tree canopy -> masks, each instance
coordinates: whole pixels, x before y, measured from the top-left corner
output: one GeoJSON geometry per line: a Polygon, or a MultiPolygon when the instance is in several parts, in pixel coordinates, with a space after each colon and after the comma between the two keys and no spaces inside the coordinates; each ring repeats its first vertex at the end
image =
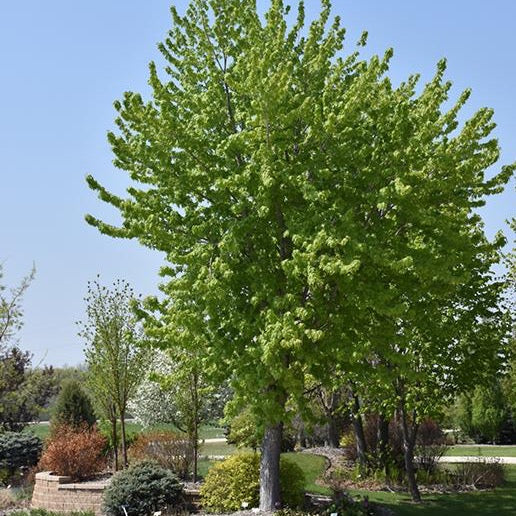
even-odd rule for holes
{"type": "MultiPolygon", "coordinates": [[[[511,164],[489,179],[484,172],[499,158],[498,144],[491,136],[493,111],[484,107],[462,126],[457,116],[470,95],[467,90],[448,108],[451,83],[444,79],[446,61],[439,61],[434,78],[421,88],[418,74],[395,86],[387,75],[392,50],[366,60],[358,52],[367,41],[364,33],[353,53],[343,56],[344,31],[338,18],[331,20],[331,2],[322,0],[320,16],[306,27],[302,1],[294,18],[281,0],[273,0],[263,19],[252,0],[193,0],[183,17],[172,7],[173,27],[159,48],[167,63],[163,75],[150,63],[151,100],[129,91],[115,105],[117,131],[108,134],[117,165],[133,179],[126,198],[115,196],[90,175],[87,183],[105,201],[121,211],[123,224],[116,228],[88,214],[87,221],[108,236],[138,239],[143,245],[165,252],[168,264],[162,268],[164,301],[149,300],[146,308],[158,316],[147,320],[148,332],[174,348],[200,350],[210,371],[226,377],[229,370],[237,399],[250,408],[263,427],[261,509],[271,509],[279,502],[279,446],[287,399],[303,402],[306,375],[331,384],[336,363],[344,375],[358,371],[378,355],[402,367],[419,356],[435,358],[437,347],[460,340],[453,332],[456,309],[468,308],[489,283],[489,266],[496,261],[503,238],[488,242],[475,209],[483,204],[485,196],[501,191],[514,169],[511,164]]],[[[403,367],[405,376],[418,371],[403,367]]],[[[488,296],[491,309],[497,295],[488,296]]]]}

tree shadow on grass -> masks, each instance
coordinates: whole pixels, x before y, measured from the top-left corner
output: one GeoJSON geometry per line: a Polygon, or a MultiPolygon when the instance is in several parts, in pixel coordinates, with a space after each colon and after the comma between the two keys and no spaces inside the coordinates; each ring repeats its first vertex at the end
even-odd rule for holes
{"type": "Polygon", "coordinates": [[[391,497],[391,499],[377,500],[382,504],[392,509],[394,513],[400,516],[413,515],[422,516],[445,515],[462,516],[479,515],[514,516],[516,512],[516,468],[511,468],[507,475],[507,481],[502,487],[488,491],[480,491],[468,493],[433,495],[423,495],[423,504],[414,504],[405,497],[403,499],[391,497]]]}

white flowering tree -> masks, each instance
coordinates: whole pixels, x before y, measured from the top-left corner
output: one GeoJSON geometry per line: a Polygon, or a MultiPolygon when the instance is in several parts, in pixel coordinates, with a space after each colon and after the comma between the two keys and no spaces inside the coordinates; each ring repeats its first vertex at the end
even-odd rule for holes
{"type": "Polygon", "coordinates": [[[164,423],[174,423],[179,419],[178,412],[174,399],[174,392],[164,387],[159,380],[173,374],[174,369],[172,361],[168,355],[161,351],[156,351],[154,355],[150,369],[150,374],[147,375],[140,384],[134,396],[129,403],[129,411],[133,416],[137,422],[145,428],[164,423]]]}
{"type": "Polygon", "coordinates": [[[195,482],[197,475],[197,462],[199,435],[199,426],[220,416],[224,405],[229,395],[225,389],[217,389],[208,383],[202,371],[202,363],[197,356],[183,354],[173,357],[161,350],[156,350],[152,362],[152,366],[148,375],[140,384],[134,396],[129,405],[129,411],[140,424],[145,428],[164,423],[172,423],[181,431],[186,433],[194,451],[193,470],[193,477],[195,482]]]}

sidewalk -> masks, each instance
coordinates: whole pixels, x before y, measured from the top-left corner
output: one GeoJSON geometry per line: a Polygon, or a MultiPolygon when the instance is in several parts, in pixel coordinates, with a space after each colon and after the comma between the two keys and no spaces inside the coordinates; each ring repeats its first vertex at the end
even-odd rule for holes
{"type": "Polygon", "coordinates": [[[485,462],[494,461],[499,462],[505,464],[516,464],[516,457],[502,457],[480,456],[444,456],[439,459],[439,462],[446,463],[459,463],[470,462],[487,461],[485,462]]]}

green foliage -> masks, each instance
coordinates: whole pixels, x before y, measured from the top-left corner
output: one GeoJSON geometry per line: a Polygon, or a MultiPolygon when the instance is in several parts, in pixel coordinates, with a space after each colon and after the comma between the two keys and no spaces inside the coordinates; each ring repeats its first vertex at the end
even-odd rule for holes
{"type": "Polygon", "coordinates": [[[117,466],[117,435],[116,422],[120,418],[121,426],[121,444],[124,464],[127,464],[127,445],[125,421],[129,399],[133,396],[144,374],[148,359],[148,352],[143,346],[143,331],[132,310],[131,306],[135,299],[134,291],[126,281],[116,280],[110,289],[95,281],[88,283],[88,294],[85,299],[86,303],[86,319],[78,323],[80,329],[79,334],[86,342],[85,354],[88,371],[88,384],[100,416],[112,423],[110,441],[113,445],[115,470],[117,466]]]}
{"type": "Polygon", "coordinates": [[[79,382],[71,380],[63,385],[56,402],[52,419],[52,426],[66,425],[79,428],[85,425],[91,427],[96,423],[96,418],[91,401],[79,382]]]}
{"type": "Polygon", "coordinates": [[[156,511],[164,510],[170,507],[178,507],[182,502],[182,487],[178,480],[171,472],[152,462],[140,462],[115,474],[104,495],[104,507],[109,516],[126,516],[122,507],[127,511],[127,516],[146,516],[151,515],[156,511]]]}
{"type": "Polygon", "coordinates": [[[12,475],[17,468],[29,468],[37,464],[42,451],[43,444],[41,439],[30,433],[8,432],[0,433],[0,469],[4,468],[12,475]]]}
{"type": "Polygon", "coordinates": [[[497,283],[487,289],[486,278],[504,240],[487,241],[474,208],[485,203],[483,197],[501,190],[514,170],[510,165],[488,180],[483,173],[500,156],[496,140],[488,138],[493,128],[492,111],[484,107],[459,129],[459,112],[470,95],[466,90],[448,110],[450,83],[444,79],[446,61],[439,61],[434,79],[419,89],[417,75],[395,87],[386,76],[393,50],[364,61],[356,54],[341,56],[344,33],[338,19],[329,25],[329,1],[301,39],[305,14],[300,6],[298,23],[289,31],[283,2],[273,2],[263,23],[252,1],[193,2],[184,18],[173,9],[173,28],[160,49],[169,65],[162,78],[153,62],[150,67],[151,101],[132,91],[116,102],[118,131],[109,135],[117,166],[126,171],[134,182],[126,199],[112,194],[90,175],[86,181],[102,200],[116,207],[124,218],[119,228],[88,215],[87,221],[107,235],[135,239],[166,254],[169,265],[163,269],[167,299],[147,301],[147,322],[155,337],[173,347],[204,350],[211,366],[233,371],[235,392],[252,405],[260,421],[282,419],[284,394],[302,396],[306,371],[330,382],[336,364],[357,370],[374,349],[389,364],[378,379],[379,390],[389,383],[388,372],[402,373],[408,385],[417,375],[422,392],[407,397],[411,401],[435,398],[443,390],[443,376],[436,373],[458,363],[454,379],[467,379],[473,363],[487,375],[494,367],[482,368],[483,362],[493,361],[493,339],[486,339],[487,332],[497,333],[497,317],[483,317],[496,302],[497,283]],[[447,345],[452,334],[458,336],[453,347],[447,345]]]}
{"type": "Polygon", "coordinates": [[[239,448],[244,448],[246,447],[255,450],[259,447],[262,437],[257,428],[256,419],[249,410],[243,410],[241,413],[231,419],[229,425],[229,431],[227,437],[227,442],[230,444],[234,444],[239,448]]]}
{"type": "Polygon", "coordinates": [[[499,382],[496,382],[490,386],[478,386],[475,390],[472,399],[471,423],[474,433],[479,437],[493,443],[498,439],[503,424],[507,417],[507,409],[499,382]]]}
{"type": "MultiPolygon", "coordinates": [[[[0,282],[0,351],[4,350],[7,346],[10,340],[18,330],[22,327],[23,321],[23,310],[21,304],[22,297],[34,278],[35,274],[35,268],[33,267],[29,275],[25,277],[17,287],[10,289],[8,294],[6,294],[6,287],[0,282]]],[[[2,264],[0,264],[0,281],[3,275],[2,268],[2,264]]]]}
{"type": "MultiPolygon", "coordinates": [[[[215,465],[209,470],[201,489],[202,505],[212,511],[234,511],[242,508],[242,504],[246,503],[248,507],[257,507],[259,495],[259,477],[260,459],[257,453],[239,453],[215,465]]],[[[294,462],[282,457],[280,463],[281,500],[286,507],[296,508],[302,506],[304,499],[304,489],[305,477],[300,467],[294,462]]]]}
{"type": "MultiPolygon", "coordinates": [[[[55,394],[56,386],[53,368],[31,369],[31,354],[20,349],[16,344],[12,344],[12,339],[22,325],[23,312],[21,302],[23,295],[29,286],[35,275],[34,268],[29,275],[23,279],[19,286],[12,289],[6,295],[6,287],[0,282],[0,430],[20,431],[31,421],[37,419],[42,409],[46,407],[51,397],[55,394]]],[[[0,281],[2,276],[2,267],[0,263],[0,281]]]]}
{"type": "Polygon", "coordinates": [[[123,220],[119,228],[88,215],[86,221],[108,236],[134,239],[165,254],[168,265],[162,268],[164,299],[148,299],[141,312],[149,333],[165,348],[194,351],[210,373],[226,379],[229,371],[237,402],[253,410],[261,431],[285,421],[288,399],[303,403],[307,377],[328,385],[354,381],[358,394],[386,413],[414,414],[411,424],[436,413],[441,403],[496,374],[503,364],[508,327],[507,312],[500,302],[505,284],[492,278],[492,266],[499,262],[505,239],[500,235],[489,241],[477,211],[489,195],[501,192],[514,171],[514,164],[485,176],[500,155],[491,108],[482,108],[463,124],[461,112],[470,95],[469,89],[451,100],[445,59],[437,63],[435,76],[420,87],[418,74],[396,85],[387,76],[392,49],[364,60],[358,52],[342,56],[345,32],[338,19],[331,20],[331,1],[324,0],[319,16],[305,28],[304,4],[300,2],[296,22],[289,24],[285,2],[273,0],[265,16],[260,16],[255,2],[240,0],[192,1],[183,17],[172,7],[173,26],[160,49],[167,64],[162,75],[153,62],[150,66],[151,99],[129,91],[116,104],[116,131],[108,135],[116,164],[133,180],[125,199],[112,193],[90,175],[86,181],[102,200],[118,209],[123,220]]]}
{"type": "Polygon", "coordinates": [[[472,402],[470,394],[465,393],[457,397],[452,408],[452,412],[451,417],[453,426],[459,429],[464,435],[472,437],[474,433],[472,421],[472,402]]]}
{"type": "Polygon", "coordinates": [[[57,390],[52,366],[39,369],[31,369],[31,355],[14,346],[2,351],[0,349],[0,429],[15,431],[20,431],[31,421],[38,419],[39,414],[57,390]]]}
{"type": "Polygon", "coordinates": [[[214,465],[208,472],[200,490],[203,507],[213,511],[235,511],[241,509],[243,503],[250,507],[257,507],[259,492],[259,454],[241,454],[234,455],[214,465]]]}

